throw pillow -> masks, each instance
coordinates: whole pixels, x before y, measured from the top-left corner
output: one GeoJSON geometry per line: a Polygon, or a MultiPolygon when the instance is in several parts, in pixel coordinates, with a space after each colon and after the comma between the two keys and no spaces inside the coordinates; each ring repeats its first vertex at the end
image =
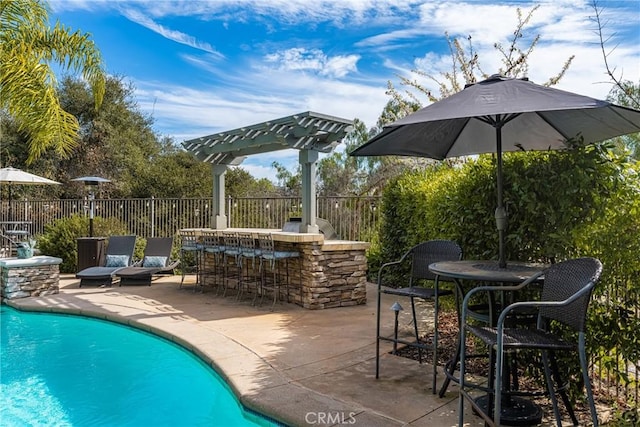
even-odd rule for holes
{"type": "Polygon", "coordinates": [[[145,256],[144,260],[143,261],[143,267],[165,267],[166,263],[167,257],[161,256],[145,256]]]}
{"type": "Polygon", "coordinates": [[[127,255],[107,255],[106,257],[106,261],[105,266],[108,267],[124,267],[128,266],[129,260],[129,256],[127,255]]]}

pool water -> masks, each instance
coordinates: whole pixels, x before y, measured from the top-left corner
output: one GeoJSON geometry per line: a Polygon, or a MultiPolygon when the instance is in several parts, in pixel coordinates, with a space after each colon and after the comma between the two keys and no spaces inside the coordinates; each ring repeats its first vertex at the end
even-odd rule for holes
{"type": "Polygon", "coordinates": [[[0,350],[0,426],[7,426],[186,426],[273,426],[278,425],[253,413],[244,410],[222,379],[209,367],[188,351],[162,338],[128,327],[109,322],[77,316],[21,312],[3,305],[0,309],[0,350]]]}

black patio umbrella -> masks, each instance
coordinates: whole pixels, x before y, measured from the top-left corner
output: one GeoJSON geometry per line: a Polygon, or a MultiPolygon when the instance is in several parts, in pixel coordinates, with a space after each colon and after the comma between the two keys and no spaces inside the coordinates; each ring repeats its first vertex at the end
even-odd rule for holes
{"type": "Polygon", "coordinates": [[[499,266],[506,267],[504,248],[504,234],[506,226],[506,214],[503,203],[502,174],[502,152],[509,151],[564,149],[568,147],[567,141],[578,138],[585,144],[601,141],[625,134],[640,132],[640,111],[584,96],[535,84],[526,78],[520,79],[509,78],[499,75],[494,75],[486,80],[466,86],[464,90],[419,110],[383,128],[382,132],[351,152],[352,156],[373,156],[394,155],[427,157],[441,160],[445,158],[493,152],[497,153],[497,206],[495,214],[499,238],[499,266]]]}

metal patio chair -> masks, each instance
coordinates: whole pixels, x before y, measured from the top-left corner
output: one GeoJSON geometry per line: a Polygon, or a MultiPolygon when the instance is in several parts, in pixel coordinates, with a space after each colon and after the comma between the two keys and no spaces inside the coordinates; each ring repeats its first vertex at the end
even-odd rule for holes
{"type": "Polygon", "coordinates": [[[436,392],[439,299],[444,296],[456,294],[456,306],[458,293],[454,285],[453,290],[447,289],[439,289],[440,281],[449,281],[449,279],[435,275],[428,268],[430,264],[443,261],[454,261],[462,259],[462,250],[457,243],[447,240],[431,240],[416,245],[407,251],[399,260],[383,264],[378,273],[377,328],[376,353],[376,378],[379,378],[380,340],[391,341],[395,344],[400,343],[418,348],[419,356],[419,362],[422,363],[422,350],[427,348],[425,344],[420,343],[420,336],[417,323],[415,304],[415,299],[430,300],[434,301],[434,331],[432,343],[433,357],[433,375],[432,392],[436,392]],[[394,337],[381,336],[380,329],[381,307],[381,300],[382,294],[387,294],[410,298],[413,323],[416,342],[407,342],[394,337]],[[402,266],[409,268],[408,282],[389,286],[383,286],[383,276],[391,270],[401,271],[402,266]],[[433,282],[433,286],[423,287],[425,281],[433,282]]]}
{"type": "Polygon", "coordinates": [[[598,421],[588,372],[585,345],[586,315],[592,292],[602,272],[602,263],[594,258],[580,258],[565,261],[552,265],[543,271],[516,286],[482,286],[473,289],[466,294],[462,305],[459,415],[459,424],[463,423],[464,400],[469,400],[477,411],[481,414],[487,423],[499,426],[502,412],[503,373],[507,371],[506,354],[524,350],[541,352],[547,389],[551,400],[557,425],[561,427],[561,420],[556,397],[556,392],[560,394],[574,424],[578,424],[555,361],[555,353],[564,352],[576,352],[578,355],[593,424],[597,427],[598,421]],[[489,382],[489,399],[486,406],[487,414],[480,408],[465,388],[470,386],[465,378],[466,348],[466,332],[476,336],[491,349],[495,349],[495,367],[493,385],[491,389],[491,374],[489,382]],[[479,326],[467,323],[469,301],[478,292],[490,292],[519,291],[536,282],[540,277],[544,278],[540,300],[514,302],[502,310],[495,326],[479,326]],[[516,322],[509,322],[510,316],[517,311],[534,308],[538,311],[536,326],[523,327],[516,322]],[[575,337],[570,339],[558,333],[551,327],[551,323],[561,324],[573,331],[575,337]],[[552,374],[556,381],[557,388],[553,385],[552,374]]]}

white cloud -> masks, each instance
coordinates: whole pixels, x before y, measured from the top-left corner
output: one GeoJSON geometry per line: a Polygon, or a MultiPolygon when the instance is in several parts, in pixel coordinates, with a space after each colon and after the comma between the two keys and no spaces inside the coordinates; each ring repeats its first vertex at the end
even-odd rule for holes
{"type": "Polygon", "coordinates": [[[218,52],[208,43],[199,41],[194,37],[179,31],[169,29],[164,26],[157,23],[147,16],[140,12],[132,9],[127,8],[122,11],[123,15],[128,19],[151,30],[152,31],[172,41],[192,47],[196,49],[201,50],[214,55],[223,57],[223,55],[218,52]]]}
{"type": "Polygon", "coordinates": [[[335,77],[339,78],[344,77],[349,73],[357,71],[357,61],[361,58],[357,55],[352,55],[328,57],[319,49],[292,48],[283,51],[279,51],[265,56],[265,61],[276,65],[279,70],[292,71],[310,71],[318,74],[322,76],[335,77]]]}

